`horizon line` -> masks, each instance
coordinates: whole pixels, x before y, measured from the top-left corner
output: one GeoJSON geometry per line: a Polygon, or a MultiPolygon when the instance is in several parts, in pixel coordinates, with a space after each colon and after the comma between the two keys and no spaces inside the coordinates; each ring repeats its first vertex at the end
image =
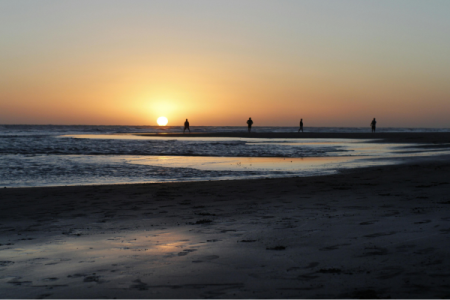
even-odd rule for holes
{"type": "MultiPolygon", "coordinates": [[[[169,127],[183,127],[183,125],[167,125],[163,126],[157,125],[110,125],[104,124],[100,125],[84,124],[0,124],[0,126],[109,126],[113,127],[114,126],[119,127],[117,126],[128,127],[132,126],[141,127],[162,127],[160,128],[169,127]]],[[[307,126],[303,128],[362,128],[369,127],[371,126],[307,126]]],[[[377,128],[418,128],[441,129],[450,129],[450,127],[414,127],[408,126],[410,127],[400,126],[377,126],[377,128]]],[[[248,127],[245,125],[196,125],[191,127],[248,127]]],[[[260,127],[289,127],[298,128],[299,126],[278,125],[272,126],[268,125],[264,126],[263,124],[258,126],[252,126],[253,128],[260,127]]]]}

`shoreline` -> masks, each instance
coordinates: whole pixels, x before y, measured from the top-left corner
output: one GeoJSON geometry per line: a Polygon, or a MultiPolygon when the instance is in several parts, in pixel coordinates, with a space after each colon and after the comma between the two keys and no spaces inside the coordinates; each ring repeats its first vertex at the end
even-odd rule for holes
{"type": "Polygon", "coordinates": [[[325,176],[223,181],[138,184],[0,189],[0,256],[0,290],[5,298],[204,298],[388,298],[448,298],[450,294],[450,263],[447,250],[450,246],[450,202],[448,198],[450,162],[447,158],[427,159],[406,164],[355,169],[325,176]]]}
{"type": "MultiPolygon", "coordinates": [[[[364,140],[364,143],[385,144],[396,144],[404,149],[405,157],[411,151],[417,153],[417,157],[395,158],[389,158],[381,156],[367,156],[367,160],[364,156],[353,155],[347,156],[343,155],[331,156],[336,158],[336,161],[345,158],[369,162],[394,160],[399,161],[403,160],[416,161],[426,159],[420,155],[428,155],[427,151],[435,152],[429,155],[430,159],[437,159],[433,154],[441,156],[446,152],[438,153],[442,151],[450,152],[450,133],[383,133],[379,134],[363,133],[260,133],[242,134],[238,132],[230,133],[155,134],[129,133],[125,135],[148,136],[166,138],[181,138],[185,139],[201,137],[207,139],[216,137],[232,138],[230,139],[243,137],[247,138],[284,139],[312,139],[314,144],[314,139],[350,139],[354,142],[360,140],[364,140]],[[407,148],[417,148],[413,150],[407,148]]],[[[274,176],[273,178],[305,177],[310,176],[313,171],[327,173],[333,169],[321,169],[319,165],[315,171],[307,166],[306,160],[310,160],[315,159],[315,156],[295,157],[272,157],[268,156],[254,157],[246,157],[242,157],[254,160],[260,159],[262,163],[266,164],[269,159],[304,159],[306,168],[310,168],[305,171],[302,169],[297,169],[292,172],[299,172],[299,174],[288,174],[289,169],[280,169],[287,174],[274,176]]],[[[115,179],[115,183],[111,180],[101,182],[101,179],[97,182],[81,185],[82,186],[99,186],[107,184],[143,184],[150,182],[143,176],[134,182],[120,182],[120,178],[126,178],[126,176],[115,179]]],[[[42,186],[51,186],[55,187],[70,186],[80,186],[80,184],[70,184],[74,181],[63,181],[54,180],[55,183],[48,184],[44,181],[42,186]]],[[[257,163],[248,162],[252,169],[242,168],[235,168],[223,169],[230,172],[246,170],[259,172],[260,168],[257,163]]],[[[174,178],[165,176],[160,182],[196,182],[201,180],[195,180],[189,179],[185,180],[181,177],[174,177],[178,180],[172,181],[164,181],[162,180],[174,178]]],[[[180,158],[180,161],[167,166],[174,168],[190,168],[190,166],[184,166],[182,160],[185,158],[180,158]]],[[[202,182],[206,182],[211,180],[220,181],[226,175],[215,177],[205,177],[202,182]]],[[[220,160],[221,156],[193,155],[192,158],[216,158],[220,160]]],[[[18,186],[14,183],[6,188],[33,188],[33,186],[18,186]]],[[[203,169],[199,168],[200,171],[221,171],[216,163],[215,168],[207,169],[203,169]]],[[[223,162],[229,159],[234,160],[240,158],[237,156],[224,156],[223,162]]],[[[245,180],[246,176],[243,175],[244,179],[237,176],[227,180],[245,180]]],[[[174,159],[178,157],[183,157],[183,155],[163,155],[174,159]]],[[[141,157],[155,158],[160,157],[157,155],[144,155],[141,157]]],[[[264,178],[264,175],[248,175],[256,177],[264,178]]],[[[319,156],[318,158],[330,158],[330,156],[319,156]]],[[[154,183],[157,183],[158,177],[154,177],[154,183]]],[[[90,137],[95,139],[95,135],[89,135],[90,137]]],[[[353,163],[353,167],[360,168],[353,163]]],[[[104,157],[112,157],[109,154],[104,157]]],[[[159,163],[161,167],[166,166],[159,163]]],[[[116,157],[121,157],[120,153],[116,157]]],[[[226,163],[221,162],[223,166],[226,163]]],[[[6,186],[0,186],[1,189],[6,186]]],[[[126,156],[134,156],[130,154],[126,156]]],[[[397,153],[402,153],[401,150],[397,153]]]]}
{"type": "Polygon", "coordinates": [[[311,132],[297,133],[287,132],[267,133],[253,132],[249,133],[245,132],[207,132],[203,133],[199,132],[195,132],[191,133],[126,133],[139,136],[170,137],[183,137],[187,138],[192,137],[215,137],[238,138],[274,138],[297,139],[365,139],[369,140],[371,139],[382,140],[377,142],[402,143],[450,143],[450,132],[404,132],[358,133],[317,133],[311,132]]]}
{"type": "MultiPolygon", "coordinates": [[[[310,175],[302,176],[298,175],[273,177],[259,178],[244,178],[222,179],[210,179],[198,180],[176,181],[154,182],[145,182],[111,183],[105,184],[99,183],[89,184],[57,185],[35,186],[22,186],[18,187],[14,186],[10,186],[0,187],[0,191],[8,189],[40,189],[63,188],[103,187],[110,188],[124,186],[136,186],[136,187],[149,185],[180,184],[216,182],[237,182],[246,181],[277,180],[284,181],[282,180],[297,178],[297,179],[308,178],[317,178],[329,176],[337,176],[340,174],[346,174],[354,172],[369,172],[373,169],[417,164],[417,163],[422,164],[429,162],[433,163],[444,162],[450,162],[450,154],[444,154],[442,155],[428,156],[389,158],[389,160],[396,160],[398,162],[394,164],[388,164],[369,166],[350,168],[340,168],[336,170],[336,173],[330,174],[310,175]]],[[[387,158],[378,157],[374,158],[367,157],[359,159],[380,160],[388,160],[387,158]]]]}
{"type": "MultiPolygon", "coordinates": [[[[0,191],[3,189],[35,189],[58,188],[81,187],[106,187],[129,186],[134,186],[162,184],[191,183],[220,182],[246,181],[265,180],[284,180],[292,178],[307,178],[329,176],[350,173],[354,171],[361,171],[384,167],[387,167],[395,165],[405,165],[429,162],[445,162],[450,161],[450,154],[436,154],[438,155],[409,157],[392,157],[388,158],[384,157],[355,157],[355,159],[365,160],[369,160],[373,162],[380,160],[389,161],[387,160],[396,161],[396,163],[388,164],[361,166],[350,168],[339,168],[335,170],[335,173],[327,174],[323,170],[324,174],[310,175],[301,176],[300,174],[282,175],[273,177],[241,178],[237,177],[229,179],[215,179],[193,180],[185,180],[153,182],[149,181],[135,182],[103,183],[81,184],[66,184],[54,185],[32,186],[8,186],[0,187],[0,191]]],[[[341,157],[319,157],[317,158],[339,158],[341,157]]],[[[307,158],[316,159],[317,157],[306,157],[307,158]]],[[[239,157],[230,157],[233,158],[241,158],[239,157]]],[[[270,157],[261,157],[264,158],[272,158],[270,157]]]]}

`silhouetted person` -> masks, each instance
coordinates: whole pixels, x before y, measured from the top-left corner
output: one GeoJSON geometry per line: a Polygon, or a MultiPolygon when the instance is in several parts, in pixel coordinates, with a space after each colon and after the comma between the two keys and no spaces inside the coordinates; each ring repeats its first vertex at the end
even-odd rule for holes
{"type": "Polygon", "coordinates": [[[301,118],[300,122],[300,126],[298,132],[301,132],[299,131],[303,132],[303,121],[301,118]]]}
{"type": "Polygon", "coordinates": [[[377,123],[375,118],[374,118],[371,123],[372,124],[370,124],[372,129],[372,133],[374,133],[376,130],[376,123],[377,123]]]}
{"type": "Polygon", "coordinates": [[[190,134],[189,122],[187,118],[184,124],[184,128],[183,132],[184,134],[186,130],[188,130],[190,134]]]}
{"type": "Polygon", "coordinates": [[[253,122],[251,118],[250,117],[248,121],[247,119],[248,128],[248,132],[251,132],[251,129],[253,122]]]}

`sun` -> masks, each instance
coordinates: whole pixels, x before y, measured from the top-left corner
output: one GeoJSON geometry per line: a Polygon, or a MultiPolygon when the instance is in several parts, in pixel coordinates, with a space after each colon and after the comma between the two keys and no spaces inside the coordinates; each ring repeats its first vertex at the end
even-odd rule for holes
{"type": "Polygon", "coordinates": [[[166,117],[162,116],[157,119],[157,123],[159,126],[163,126],[167,125],[168,121],[168,119],[166,117]]]}

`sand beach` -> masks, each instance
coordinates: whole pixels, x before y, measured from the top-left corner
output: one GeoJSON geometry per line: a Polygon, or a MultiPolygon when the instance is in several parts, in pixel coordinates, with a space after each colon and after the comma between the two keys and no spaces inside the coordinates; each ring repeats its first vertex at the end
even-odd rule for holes
{"type": "Polygon", "coordinates": [[[59,1],[2,0],[0,10],[0,299],[214,299],[450,298],[450,54],[450,1],[357,1],[283,1],[133,0],[59,1]]]}
{"type": "MultiPolygon", "coordinates": [[[[269,179],[145,184],[27,188],[5,188],[0,190],[0,294],[5,298],[387,298],[450,298],[450,179],[450,159],[445,156],[412,159],[396,165],[349,170],[326,176],[269,179]]],[[[450,140],[450,134],[437,134],[424,136],[403,134],[396,139],[434,142],[444,147],[450,140]]]]}

